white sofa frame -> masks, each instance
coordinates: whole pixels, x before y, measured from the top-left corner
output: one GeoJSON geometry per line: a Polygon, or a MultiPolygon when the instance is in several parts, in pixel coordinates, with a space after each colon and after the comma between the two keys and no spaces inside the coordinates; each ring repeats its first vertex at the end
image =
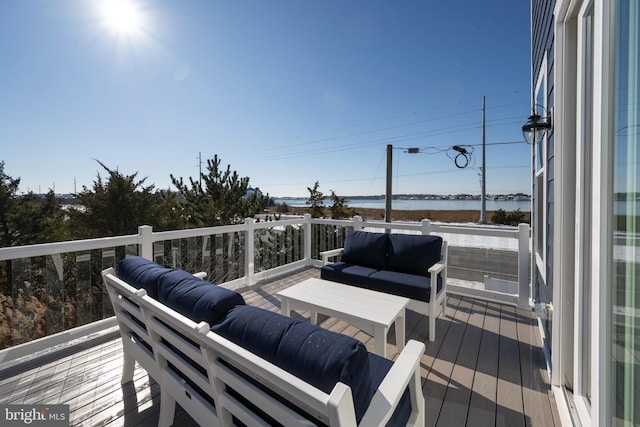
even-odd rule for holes
{"type": "MultiPolygon", "coordinates": [[[[248,426],[269,424],[264,418],[226,391],[231,388],[277,421],[288,426],[309,425],[309,420],[271,396],[237,372],[241,372],[296,406],[330,426],[356,426],[355,410],[350,386],[340,383],[328,394],[213,332],[206,322],[196,323],[147,295],[145,289],[137,289],[117,277],[113,267],[101,272],[110,297],[120,329],[123,345],[123,364],[122,385],[132,380],[136,360],[160,386],[160,427],[173,424],[176,402],[200,425],[232,426],[232,415],[248,426]],[[189,385],[182,377],[187,377],[200,391],[189,385]],[[207,372],[206,376],[194,367],[194,363],[207,372]],[[141,343],[141,339],[151,346],[151,351],[141,343]],[[177,374],[170,364],[180,370],[183,376],[177,374]]],[[[420,361],[425,349],[424,344],[411,339],[406,345],[376,391],[359,425],[364,426],[384,426],[393,413],[405,390],[409,388],[412,412],[407,426],[425,426],[425,404],[421,386],[420,361]]]]}
{"type": "MultiPolygon", "coordinates": [[[[436,317],[441,314],[446,317],[447,274],[447,266],[448,246],[447,242],[443,239],[441,250],[441,260],[429,268],[430,278],[432,284],[437,284],[437,278],[438,274],[442,274],[442,286],[440,292],[431,292],[429,301],[427,302],[420,300],[411,299],[407,307],[409,309],[429,317],[428,324],[428,337],[429,341],[435,341],[436,325],[436,317]]],[[[344,253],[344,247],[320,252],[323,267],[328,264],[330,259],[340,256],[344,253]]],[[[432,290],[438,287],[432,285],[432,290]]]]}

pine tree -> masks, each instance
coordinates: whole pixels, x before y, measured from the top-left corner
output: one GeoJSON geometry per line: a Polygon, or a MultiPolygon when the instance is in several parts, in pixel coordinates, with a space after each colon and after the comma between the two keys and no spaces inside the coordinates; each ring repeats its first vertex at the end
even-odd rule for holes
{"type": "Polygon", "coordinates": [[[348,207],[346,203],[346,198],[337,196],[335,192],[332,189],[330,198],[332,202],[330,209],[332,219],[344,219],[352,217],[354,214],[354,210],[348,207]]]}
{"type": "Polygon", "coordinates": [[[312,188],[306,187],[310,194],[306,204],[309,205],[309,212],[313,218],[319,218],[324,216],[324,197],[323,193],[318,190],[319,186],[319,182],[317,180],[312,188]]]}
{"type": "Polygon", "coordinates": [[[13,212],[17,200],[16,195],[20,182],[20,178],[15,179],[7,175],[4,171],[4,161],[0,161],[0,242],[2,247],[7,247],[12,245],[13,241],[12,228],[10,220],[11,213],[13,212]]]}
{"type": "Polygon", "coordinates": [[[108,179],[104,180],[99,173],[91,189],[84,186],[82,192],[76,195],[84,209],[69,211],[72,238],[104,237],[137,233],[138,225],[153,225],[157,204],[156,197],[154,193],[155,185],[144,186],[145,178],[137,180],[138,173],[126,176],[117,171],[112,170],[99,161],[97,161],[108,174],[108,179]]]}
{"type": "Polygon", "coordinates": [[[183,199],[183,214],[187,223],[193,227],[198,227],[237,224],[242,223],[245,219],[263,211],[267,205],[269,199],[268,195],[261,195],[255,192],[248,196],[249,177],[240,177],[236,171],[232,171],[229,164],[224,171],[220,168],[221,161],[216,154],[213,159],[207,159],[207,174],[203,173],[198,181],[189,177],[189,184],[184,183],[183,178],[177,178],[171,175],[172,182],[177,188],[183,199]]]}

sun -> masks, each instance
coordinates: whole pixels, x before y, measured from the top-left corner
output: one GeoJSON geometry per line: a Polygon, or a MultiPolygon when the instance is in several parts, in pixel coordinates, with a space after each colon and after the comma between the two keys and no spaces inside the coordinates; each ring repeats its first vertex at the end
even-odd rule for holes
{"type": "Polygon", "coordinates": [[[102,4],[102,8],[101,13],[108,27],[117,33],[123,35],[130,35],[141,30],[143,22],[143,16],[132,0],[105,0],[102,4]]]}

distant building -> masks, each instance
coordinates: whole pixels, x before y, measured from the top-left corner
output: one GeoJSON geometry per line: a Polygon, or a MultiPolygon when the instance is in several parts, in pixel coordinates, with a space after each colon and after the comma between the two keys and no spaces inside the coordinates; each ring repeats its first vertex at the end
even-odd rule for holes
{"type": "Polygon", "coordinates": [[[263,195],[263,194],[259,188],[259,187],[254,188],[250,187],[249,187],[246,192],[245,197],[248,198],[254,195],[254,194],[258,196],[258,197],[262,197],[263,195]]]}

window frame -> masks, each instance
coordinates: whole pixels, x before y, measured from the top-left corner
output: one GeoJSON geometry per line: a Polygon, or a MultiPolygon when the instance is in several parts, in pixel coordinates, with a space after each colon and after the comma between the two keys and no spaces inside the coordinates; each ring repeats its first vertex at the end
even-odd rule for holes
{"type": "Polygon", "coordinates": [[[575,294],[574,305],[574,374],[574,400],[579,417],[583,421],[590,419],[593,394],[593,359],[592,355],[593,331],[591,308],[594,291],[593,286],[598,282],[591,279],[591,265],[594,252],[592,248],[593,237],[593,200],[592,193],[595,186],[592,180],[594,167],[594,155],[592,147],[594,134],[593,125],[595,119],[594,106],[594,46],[595,42],[594,23],[594,0],[584,0],[577,14],[577,39],[578,43],[576,65],[577,82],[576,101],[576,238],[574,290],[575,294]],[[588,282],[589,292],[585,291],[585,282],[588,282]]]}
{"type": "MultiPolygon", "coordinates": [[[[533,179],[536,186],[535,203],[533,207],[534,208],[536,224],[543,225],[535,227],[535,247],[533,248],[535,256],[535,264],[542,282],[547,285],[546,275],[547,261],[547,243],[548,239],[547,234],[547,173],[546,175],[548,156],[547,150],[548,144],[548,139],[546,131],[543,138],[538,144],[532,143],[533,173],[533,179]],[[537,196],[541,193],[542,197],[537,196]]],[[[538,75],[533,95],[534,109],[540,100],[545,111],[548,111],[548,96],[547,92],[548,66],[548,61],[547,52],[545,52],[538,75]]]]}

